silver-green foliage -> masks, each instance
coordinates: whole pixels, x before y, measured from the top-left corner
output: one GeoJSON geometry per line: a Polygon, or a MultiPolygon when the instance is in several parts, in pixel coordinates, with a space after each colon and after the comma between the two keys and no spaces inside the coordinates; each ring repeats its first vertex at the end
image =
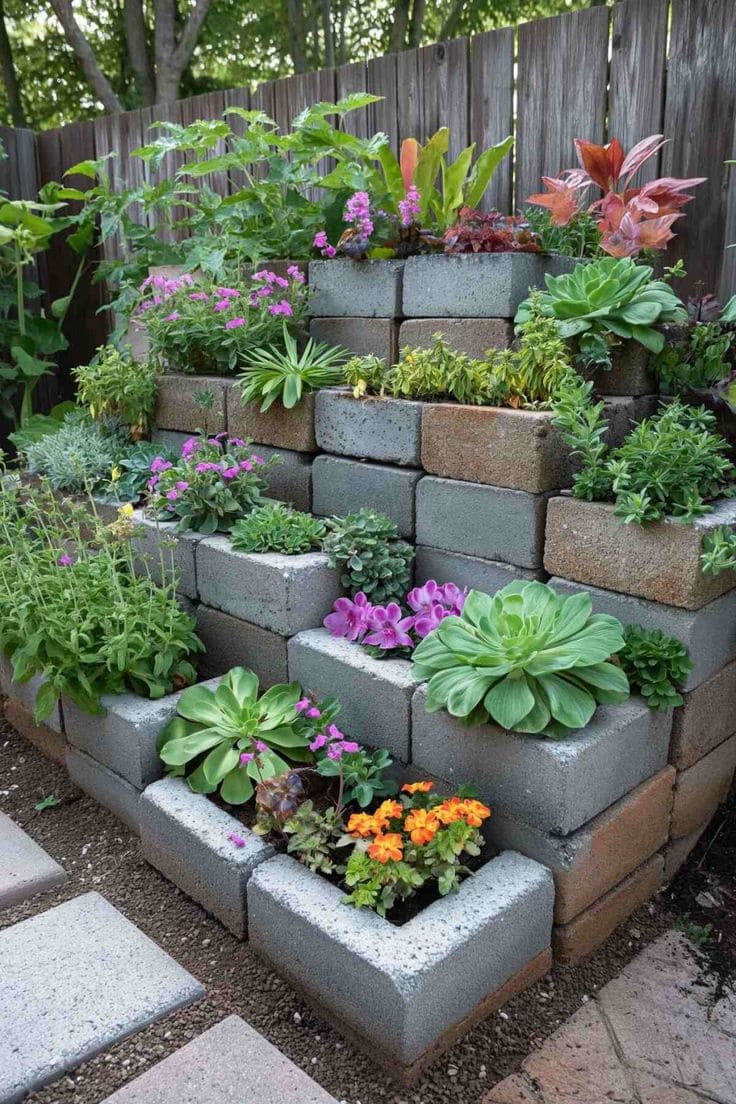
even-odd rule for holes
{"type": "Polygon", "coordinates": [[[126,432],[116,424],[106,427],[91,420],[81,411],[67,415],[61,427],[56,431],[27,446],[25,454],[27,468],[33,474],[45,476],[53,489],[75,493],[95,488],[108,479],[113,466],[129,444],[126,432]]]}
{"type": "Polygon", "coordinates": [[[294,509],[281,502],[271,502],[258,507],[236,522],[231,531],[231,541],[234,548],[239,551],[253,553],[279,553],[287,555],[294,555],[306,553],[320,546],[326,532],[326,526],[322,520],[311,515],[294,509]]]}

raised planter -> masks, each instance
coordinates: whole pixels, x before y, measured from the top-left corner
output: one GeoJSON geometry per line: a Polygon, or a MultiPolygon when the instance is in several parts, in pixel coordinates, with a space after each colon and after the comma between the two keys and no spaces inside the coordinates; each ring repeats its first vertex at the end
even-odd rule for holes
{"type": "Polygon", "coordinates": [[[597,370],[592,377],[597,394],[612,396],[635,396],[650,395],[658,392],[658,380],[649,367],[650,356],[649,351],[636,341],[626,341],[614,348],[612,356],[612,365],[609,370],[601,369],[597,370]]]}
{"type": "Polygon", "coordinates": [[[246,828],[238,819],[204,795],[192,793],[184,779],[168,777],[147,787],[140,799],[139,810],[141,848],[144,858],[187,895],[214,915],[239,939],[247,936],[245,885],[257,865],[274,854],[272,846],[246,828]],[[231,838],[232,834],[243,842],[239,847],[231,838]]]}
{"type": "Polygon", "coordinates": [[[412,539],[415,531],[415,499],[416,485],[422,474],[419,470],[355,460],[348,458],[320,455],[315,458],[312,468],[313,508],[315,514],[322,516],[342,516],[352,513],[359,507],[369,507],[389,517],[396,525],[400,536],[412,539]]]}
{"type": "Polygon", "coordinates": [[[160,375],[157,380],[157,394],[154,415],[154,423],[159,430],[172,430],[191,434],[200,429],[212,434],[227,430],[226,394],[232,383],[231,378],[203,375],[188,375],[180,373],[160,375]],[[204,397],[211,394],[213,398],[212,405],[207,407],[196,396],[204,397]]]}
{"type": "Polygon", "coordinates": [[[498,318],[441,318],[412,318],[404,320],[400,325],[398,343],[400,349],[406,347],[427,349],[433,345],[435,334],[441,333],[449,346],[457,351],[481,360],[489,349],[504,349],[510,346],[514,338],[513,323],[509,320],[498,318]]]}
{"type": "Polygon", "coordinates": [[[454,582],[459,586],[477,590],[490,595],[517,579],[532,580],[545,578],[543,571],[520,568],[512,564],[470,556],[421,545],[416,547],[415,573],[415,581],[418,586],[433,578],[438,583],[454,582]]]}
{"type": "Polygon", "coordinates": [[[422,255],[409,258],[406,262],[403,281],[403,314],[410,318],[462,318],[513,318],[520,304],[529,294],[530,288],[543,287],[545,274],[556,276],[573,270],[578,262],[568,257],[529,253],[499,253],[495,254],[422,255]]]}
{"type": "Polygon", "coordinates": [[[331,1015],[374,1056],[380,1054],[381,1065],[405,1081],[411,1079],[478,1021],[547,972],[550,964],[549,945],[554,893],[551,875],[543,866],[512,852],[504,852],[463,883],[458,893],[437,901],[400,928],[366,910],[356,911],[341,903],[342,892],[319,875],[313,874],[290,856],[280,855],[257,867],[247,884],[249,936],[252,947],[295,987],[331,1015]]]}
{"type": "Polygon", "coordinates": [[[105,808],[137,834],[139,830],[139,802],[141,790],[115,772],[106,767],[91,756],[71,746],[67,746],[65,757],[66,770],[73,782],[99,804],[105,808]]]}
{"type": "Polygon", "coordinates": [[[316,394],[315,425],[317,444],[323,451],[334,454],[417,468],[421,467],[421,428],[423,403],[401,399],[369,397],[356,400],[349,389],[325,389],[316,394]]]}
{"type": "Polygon", "coordinates": [[[398,358],[399,342],[399,325],[391,318],[338,317],[334,318],[318,317],[311,320],[310,327],[310,335],[317,341],[345,348],[351,354],[357,356],[376,356],[382,358],[388,364],[394,364],[398,358]]]}
{"type": "MultiPolygon", "coordinates": [[[[13,680],[13,669],[10,660],[7,656],[0,654],[0,692],[18,702],[33,718],[36,694],[44,680],[42,675],[36,675],[23,684],[13,680]]],[[[57,703],[50,716],[43,724],[53,732],[59,733],[63,731],[61,712],[57,703]]]]}
{"type": "Polygon", "coordinates": [[[471,781],[477,785],[485,802],[537,829],[565,836],[583,825],[649,777],[666,766],[673,712],[652,712],[641,699],[635,697],[620,705],[599,707],[588,727],[566,738],[555,740],[509,732],[493,724],[466,728],[446,712],[426,713],[426,687],[420,686],[415,693],[412,704],[412,765],[456,785],[471,781]]]}
{"type": "Polygon", "coordinates": [[[251,440],[256,444],[262,444],[298,452],[313,453],[317,448],[314,429],[314,393],[306,393],[295,407],[287,411],[280,402],[274,402],[267,412],[260,412],[260,402],[243,403],[240,388],[231,385],[226,391],[227,426],[230,437],[239,437],[251,440]]]}
{"type": "Polygon", "coordinates": [[[395,318],[402,314],[402,280],[405,262],[401,260],[382,260],[354,261],[347,259],[311,261],[309,266],[310,300],[310,312],[317,317],[340,317],[395,318]]]}
{"type": "Polygon", "coordinates": [[[705,536],[721,525],[736,529],[736,500],[723,500],[716,503],[712,512],[689,524],[670,518],[642,526],[627,523],[614,515],[614,504],[582,501],[569,495],[550,500],[547,515],[544,567],[551,573],[582,583],[692,610],[699,609],[736,586],[736,571],[727,571],[715,576],[704,575],[701,568],[702,541],[705,536]]]}
{"type": "Polygon", "coordinates": [[[684,704],[675,709],[670,750],[670,762],[681,771],[693,765],[736,732],[736,661],[732,661],[695,689],[684,694],[684,704]]]}

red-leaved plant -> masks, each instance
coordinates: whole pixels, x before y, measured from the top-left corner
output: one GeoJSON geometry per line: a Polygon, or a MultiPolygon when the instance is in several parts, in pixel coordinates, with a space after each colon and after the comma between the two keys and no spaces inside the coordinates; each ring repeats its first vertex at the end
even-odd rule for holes
{"type": "Polygon", "coordinates": [[[662,250],[673,237],[672,225],[682,214],[679,209],[694,198],[687,190],[704,182],[706,178],[681,179],[673,177],[662,177],[634,189],[629,187],[632,178],[645,162],[657,153],[667,140],[661,135],[651,135],[637,144],[626,154],[617,138],[603,146],[580,139],[574,140],[581,168],[565,170],[557,177],[542,177],[548,191],[530,196],[527,202],[549,209],[553,225],[564,226],[583,210],[581,191],[593,184],[601,189],[603,195],[586,209],[598,215],[598,228],[601,233],[600,249],[616,257],[632,257],[644,250],[662,250]]]}
{"type": "Polygon", "coordinates": [[[496,211],[484,212],[464,206],[459,212],[458,221],[444,233],[445,253],[539,252],[540,248],[538,241],[523,218],[514,216],[505,216],[496,211]]]}

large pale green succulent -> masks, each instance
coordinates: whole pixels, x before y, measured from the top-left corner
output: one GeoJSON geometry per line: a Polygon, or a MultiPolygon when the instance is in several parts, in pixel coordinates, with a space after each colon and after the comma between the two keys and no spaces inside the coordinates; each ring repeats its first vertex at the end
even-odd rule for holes
{"type": "Polygon", "coordinates": [[[413,656],[413,678],[428,682],[427,711],[443,710],[472,724],[492,721],[509,730],[558,737],[586,726],[600,703],[622,702],[629,696],[629,682],[621,668],[607,660],[624,646],[622,624],[612,616],[592,613],[591,598],[585,591],[562,599],[550,586],[537,582],[513,582],[492,596],[473,590],[468,596],[461,615],[448,617],[418,645],[413,656]]]}
{"type": "Polygon", "coordinates": [[[667,282],[652,279],[654,270],[649,266],[637,264],[629,258],[605,257],[577,265],[573,272],[555,277],[548,274],[545,278],[547,290],[536,293],[520,305],[515,320],[517,327],[532,317],[534,308],[545,316],[557,319],[560,335],[566,339],[577,339],[580,360],[589,363],[610,363],[610,346],[617,339],[633,339],[653,353],[660,353],[664,345],[664,335],[654,327],[660,323],[686,321],[686,310],[667,282]]]}

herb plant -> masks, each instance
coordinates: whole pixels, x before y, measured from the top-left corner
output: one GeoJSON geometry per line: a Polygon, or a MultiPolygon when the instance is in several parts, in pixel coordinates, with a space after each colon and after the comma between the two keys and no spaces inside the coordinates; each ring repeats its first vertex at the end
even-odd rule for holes
{"type": "Polygon", "coordinates": [[[622,625],[609,615],[593,614],[590,596],[584,592],[561,599],[550,586],[537,582],[513,582],[492,596],[471,590],[460,615],[446,618],[414,651],[412,674],[419,681],[428,680],[427,710],[432,713],[442,709],[472,725],[492,721],[512,731],[560,737],[589,724],[598,703],[622,702],[629,696],[628,682],[621,668],[608,661],[624,645],[622,625]]]}
{"type": "Polygon", "coordinates": [[[715,322],[698,322],[687,327],[683,339],[666,346],[651,364],[659,378],[672,393],[678,394],[688,390],[699,390],[711,387],[727,377],[736,365],[736,329],[715,322]]]}
{"type": "Polygon", "coordinates": [[[72,371],[77,387],[78,402],[87,408],[92,418],[97,419],[114,417],[127,426],[134,441],[141,438],[148,430],[156,399],[156,368],[151,362],[135,360],[128,350],[120,351],[111,345],[98,348],[96,357],[90,364],[76,367],[72,371]]]}
{"type": "Polygon", "coordinates": [[[701,557],[701,565],[704,574],[716,575],[727,570],[736,570],[736,533],[724,527],[719,527],[703,538],[703,551],[701,557]]]}
{"type": "Polygon", "coordinates": [[[256,507],[245,517],[238,520],[231,529],[231,541],[234,549],[242,552],[263,553],[279,553],[287,555],[296,555],[306,553],[320,547],[326,532],[326,525],[322,520],[311,515],[294,509],[281,502],[273,502],[256,507]]]}
{"type": "Polygon", "coordinates": [[[409,544],[399,538],[396,525],[388,517],[368,508],[363,508],[356,513],[330,519],[328,532],[322,547],[329,557],[330,566],[341,568],[341,581],[352,596],[362,591],[370,601],[377,604],[401,600],[409,588],[414,550],[409,544]]]}
{"type": "Polygon", "coordinates": [[[344,382],[352,388],[354,398],[362,398],[365,394],[383,396],[389,383],[391,369],[384,358],[371,354],[364,356],[357,355],[350,358],[343,367],[344,382]]]}
{"type": "Polygon", "coordinates": [[[652,710],[665,710],[684,703],[680,689],[693,665],[687,649],[680,640],[664,634],[659,630],[648,630],[640,626],[631,625],[624,627],[624,647],[619,654],[619,660],[633,691],[641,694],[652,710]]]}
{"type": "Polygon", "coordinates": [[[243,404],[261,400],[261,411],[265,413],[278,399],[284,408],[291,409],[298,404],[304,394],[343,383],[342,365],[347,355],[345,350],[309,338],[301,351],[284,323],[282,338],[283,349],[272,345],[253,349],[244,359],[243,370],[236,385],[241,389],[243,404]]]}
{"type": "Polygon", "coordinates": [[[74,493],[97,489],[108,480],[115,464],[125,453],[130,444],[127,432],[114,423],[107,426],[93,421],[81,410],[67,415],[58,430],[28,445],[25,450],[25,459],[28,472],[47,478],[52,489],[74,493]]]}
{"type": "Polygon", "coordinates": [[[557,254],[579,259],[599,256],[601,235],[595,215],[580,209],[563,224],[556,223],[553,213],[545,208],[529,207],[524,211],[524,216],[529,225],[530,230],[538,242],[540,251],[550,254],[557,254]]]}

